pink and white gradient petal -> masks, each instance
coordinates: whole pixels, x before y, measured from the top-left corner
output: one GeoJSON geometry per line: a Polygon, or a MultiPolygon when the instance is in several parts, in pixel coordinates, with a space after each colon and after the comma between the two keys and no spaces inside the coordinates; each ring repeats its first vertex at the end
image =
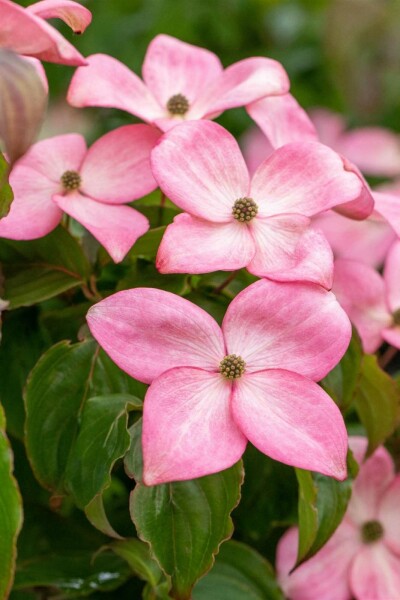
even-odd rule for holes
{"type": "Polygon", "coordinates": [[[400,237],[400,199],[398,195],[378,191],[374,191],[373,195],[375,203],[375,211],[384,218],[394,231],[395,231],[397,236],[400,237]]]}
{"type": "Polygon", "coordinates": [[[352,174],[360,180],[360,189],[358,194],[353,200],[338,204],[333,209],[340,214],[346,217],[357,220],[363,220],[372,214],[374,207],[374,199],[368,184],[356,166],[343,156],[341,156],[345,171],[352,174]]]}
{"type": "Polygon", "coordinates": [[[15,166],[10,177],[10,183],[13,189],[14,197],[9,214],[0,220],[0,237],[18,240],[28,240],[35,239],[45,236],[55,228],[61,220],[63,212],[52,201],[52,194],[59,192],[59,184],[51,182],[47,177],[24,165],[20,160],[20,164],[15,166]]]}
{"type": "Polygon", "coordinates": [[[178,206],[192,215],[213,222],[229,223],[232,219],[232,206],[237,199],[248,196],[249,188],[249,175],[243,158],[237,143],[231,134],[218,124],[208,121],[192,121],[184,123],[165,134],[152,152],[151,162],[154,176],[163,192],[178,206]]]}
{"type": "Polygon", "coordinates": [[[272,59],[260,57],[255,57],[242,60],[229,66],[220,75],[204,92],[195,103],[192,109],[188,114],[188,118],[212,118],[227,109],[246,105],[267,95],[285,94],[289,89],[290,83],[286,72],[280,63],[272,59]]]}
{"type": "Polygon", "coordinates": [[[292,600],[350,600],[352,596],[348,575],[350,566],[359,547],[356,530],[348,522],[343,521],[332,537],[316,555],[304,563],[292,573],[289,573],[296,563],[298,542],[298,529],[294,527],[287,530],[279,542],[277,549],[276,564],[279,582],[286,596],[292,600]]]}
{"type": "Polygon", "coordinates": [[[338,140],[344,131],[345,129],[345,122],[343,117],[339,114],[323,108],[316,108],[309,111],[309,114],[321,142],[326,145],[336,149],[338,140]]]}
{"type": "Polygon", "coordinates": [[[79,107],[95,106],[117,108],[133,114],[150,123],[164,115],[164,111],[140,78],[121,62],[114,58],[104,54],[95,54],[87,57],[87,67],[77,69],[73,77],[68,91],[67,100],[72,106],[79,107]]]}
{"type": "Polygon", "coordinates": [[[279,369],[273,369],[244,375],[234,386],[232,410],[236,423],[253,445],[265,454],[276,460],[293,466],[318,472],[343,481],[347,476],[346,458],[347,452],[347,434],[342,415],[337,406],[325,391],[314,382],[298,374],[279,369]]]}
{"type": "Polygon", "coordinates": [[[168,226],[165,232],[158,251],[156,265],[160,273],[205,273],[220,270],[235,270],[246,266],[254,256],[255,250],[253,239],[246,225],[234,220],[230,223],[211,223],[184,213],[176,216],[173,223],[168,226]]]}
{"type": "Polygon", "coordinates": [[[90,11],[80,4],[71,0],[42,0],[31,5],[26,8],[28,12],[44,19],[58,18],[62,20],[72,29],[74,33],[79,34],[83,33],[90,24],[92,20],[92,15],[90,11]]]}
{"type": "MultiPolygon", "coordinates": [[[[348,506],[347,516],[355,524],[361,526],[367,521],[377,519],[381,499],[383,495],[395,476],[393,460],[387,450],[382,445],[364,462],[360,464],[360,470],[356,479],[353,484],[353,490],[351,499],[348,506]]],[[[350,442],[352,450],[355,446],[350,442]]]]}
{"type": "Polygon", "coordinates": [[[89,149],[83,162],[80,172],[82,180],[81,191],[94,199],[110,204],[116,204],[125,203],[144,196],[157,188],[157,184],[152,174],[150,164],[150,154],[161,133],[156,129],[147,125],[138,124],[120,127],[102,136],[89,149]]]}
{"type": "Polygon", "coordinates": [[[288,144],[278,149],[265,161],[261,164],[254,175],[251,185],[251,196],[259,206],[259,216],[270,216],[283,213],[295,213],[310,217],[335,206],[352,200],[358,197],[363,185],[361,180],[355,173],[346,171],[341,157],[324,145],[310,142],[288,144]]]}
{"type": "Polygon", "coordinates": [[[273,147],[276,149],[286,144],[294,142],[313,141],[317,142],[318,138],[317,133],[313,124],[307,114],[294,97],[290,94],[283,94],[283,95],[267,97],[257,101],[247,106],[246,110],[259,127],[273,147]]]}
{"type": "Polygon", "coordinates": [[[231,412],[231,383],[218,374],[199,369],[184,367],[169,370],[154,380],[147,393],[144,405],[142,442],[143,446],[144,470],[143,476],[145,485],[154,485],[167,482],[192,479],[220,471],[234,465],[241,457],[248,441],[233,420],[231,412]]]}
{"type": "Polygon", "coordinates": [[[382,331],[382,336],[385,341],[389,344],[399,349],[400,349],[400,326],[392,326],[394,327],[387,328],[382,331]]]}
{"type": "Polygon", "coordinates": [[[382,524],[384,531],[383,543],[392,551],[400,557],[400,514],[399,510],[400,502],[400,476],[396,476],[384,493],[380,498],[377,519],[382,524]]]}
{"type": "Polygon", "coordinates": [[[247,130],[243,136],[241,137],[240,144],[249,172],[252,177],[260,164],[268,158],[273,153],[274,149],[260,129],[254,127],[247,130]]]}
{"type": "Polygon", "coordinates": [[[318,284],[328,290],[332,289],[333,279],[333,254],[330,246],[324,235],[317,230],[308,229],[300,239],[296,247],[294,256],[295,260],[295,266],[288,270],[281,270],[269,274],[268,277],[276,281],[286,282],[291,281],[300,281],[318,284]]]}
{"type": "Polygon", "coordinates": [[[168,114],[166,106],[169,99],[174,95],[181,94],[187,98],[190,105],[195,101],[204,88],[212,83],[223,71],[222,64],[216,55],[205,49],[197,47],[167,35],[161,34],[154,38],[148,47],[142,69],[144,81],[166,113],[168,114]]]}
{"type": "Polygon", "coordinates": [[[400,136],[387,129],[379,127],[365,127],[343,133],[336,143],[336,150],[355,163],[362,172],[370,176],[389,177],[394,177],[400,175],[400,136]]]}
{"type": "Polygon", "coordinates": [[[336,300],[333,294],[314,284],[302,283],[280,283],[264,279],[255,283],[238,294],[229,306],[222,325],[228,352],[240,355],[246,361],[248,373],[268,369],[286,369],[317,381],[326,375],[340,360],[347,348],[351,337],[351,325],[345,313],[336,300]]]}
{"type": "Polygon", "coordinates": [[[395,600],[399,597],[400,583],[400,558],[387,549],[383,543],[375,543],[366,546],[358,552],[352,564],[350,571],[350,585],[353,594],[357,600],[395,600]]]}
{"type": "Polygon", "coordinates": [[[365,353],[374,353],[382,343],[382,330],[392,325],[392,318],[387,305],[385,287],[383,279],[373,268],[355,261],[339,259],[334,264],[334,277],[333,292],[355,326],[361,338],[365,353]]]}
{"type": "Polygon", "coordinates": [[[220,328],[210,315],[189,301],[169,292],[148,288],[138,288],[119,292],[93,306],[89,311],[87,319],[92,334],[117,365],[133,377],[146,383],[150,383],[157,377],[169,369],[182,366],[201,368],[217,372],[220,362],[226,354],[224,340],[220,328]]]}
{"type": "Polygon", "coordinates": [[[384,272],[384,279],[386,286],[386,296],[388,307],[391,312],[394,312],[400,309],[400,241],[396,240],[389,250],[385,263],[384,272]]]}
{"type": "Polygon", "coordinates": [[[254,240],[256,251],[254,257],[248,265],[248,270],[252,273],[260,277],[267,276],[271,273],[287,270],[295,266],[296,262],[295,254],[297,245],[307,228],[310,222],[310,218],[297,214],[281,214],[266,218],[255,218],[250,221],[248,227],[254,240]]]}
{"type": "Polygon", "coordinates": [[[150,228],[147,218],[129,206],[118,206],[101,203],[75,192],[63,196],[55,195],[53,200],[62,210],[82,224],[104,247],[116,263],[121,262],[138,238],[150,228]]]}

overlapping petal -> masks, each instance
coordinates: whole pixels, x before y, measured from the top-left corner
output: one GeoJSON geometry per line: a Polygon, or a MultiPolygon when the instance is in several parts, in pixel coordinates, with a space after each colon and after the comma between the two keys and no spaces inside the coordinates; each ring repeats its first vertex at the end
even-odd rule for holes
{"type": "Polygon", "coordinates": [[[154,176],[164,193],[177,205],[194,216],[213,222],[228,222],[232,220],[232,208],[235,200],[249,195],[249,178],[248,171],[236,140],[222,127],[216,123],[204,121],[192,121],[180,125],[164,135],[153,151],[151,161],[154,176]]]}
{"type": "Polygon", "coordinates": [[[399,510],[400,502],[400,476],[395,477],[382,496],[379,503],[378,514],[378,521],[382,524],[384,531],[383,541],[388,547],[392,551],[399,556],[400,554],[400,514],[399,510]]]}
{"type": "Polygon", "coordinates": [[[124,126],[111,131],[100,138],[91,146],[86,155],[80,170],[82,181],[81,188],[82,192],[102,202],[116,204],[125,203],[143,196],[156,189],[157,185],[152,174],[150,164],[150,154],[160,135],[159,131],[152,127],[138,124],[124,126]]]}
{"type": "Polygon", "coordinates": [[[375,203],[375,211],[382,215],[387,222],[396,233],[399,238],[400,236],[400,198],[396,194],[374,191],[373,195],[375,203]]]}
{"type": "Polygon", "coordinates": [[[351,589],[357,600],[396,600],[399,594],[400,586],[400,559],[386,548],[384,544],[380,543],[376,543],[366,546],[357,553],[350,570],[350,583],[351,589]]]}
{"type": "Polygon", "coordinates": [[[198,367],[216,372],[220,362],[225,355],[225,346],[221,330],[212,317],[200,308],[185,299],[165,291],[147,288],[136,289],[119,292],[92,307],[88,314],[88,323],[93,335],[118,366],[135,378],[146,383],[150,382],[165,371],[179,366],[198,367]]]}
{"type": "Polygon", "coordinates": [[[309,469],[342,480],[346,478],[347,432],[339,409],[325,391],[315,383],[298,374],[278,369],[272,369],[244,375],[234,386],[232,409],[235,421],[252,444],[265,454],[283,463],[305,469],[309,469]]]}
{"type": "Polygon", "coordinates": [[[153,381],[146,395],[143,419],[143,431],[144,481],[148,486],[171,481],[186,480],[218,472],[231,466],[241,458],[246,446],[247,440],[235,423],[231,414],[231,384],[218,373],[213,373],[194,368],[175,368],[166,372],[153,381]]]}
{"type": "Polygon", "coordinates": [[[98,202],[75,191],[64,196],[56,195],[52,199],[62,210],[82,224],[104,247],[115,262],[121,262],[137,239],[149,229],[148,220],[142,214],[130,207],[110,205],[98,202]]]}
{"type": "Polygon", "coordinates": [[[388,308],[393,312],[400,309],[400,279],[399,275],[400,271],[400,241],[396,240],[392,245],[386,259],[384,271],[384,279],[386,286],[386,296],[388,304],[388,308]]]}
{"type": "Polygon", "coordinates": [[[286,369],[318,381],[334,367],[343,355],[349,343],[351,335],[351,327],[348,318],[337,302],[333,294],[314,284],[298,283],[280,283],[261,279],[238,294],[229,306],[222,325],[228,352],[241,355],[247,365],[248,372],[270,369],[286,369]]]}
{"type": "Polygon", "coordinates": [[[173,223],[168,226],[159,247],[156,262],[157,269],[162,273],[189,273],[193,274],[210,272],[220,270],[235,270],[246,266],[254,256],[255,250],[254,242],[249,230],[245,225],[234,220],[229,223],[214,223],[193,217],[188,214],[184,213],[176,216],[173,223]]]}
{"type": "Polygon", "coordinates": [[[90,24],[92,20],[92,15],[89,10],[77,2],[70,0],[42,0],[31,5],[26,8],[28,12],[44,19],[60,18],[72,29],[74,33],[79,34],[83,33],[90,24]]]}
{"type": "Polygon", "coordinates": [[[371,176],[386,177],[394,177],[400,175],[400,137],[396,134],[387,129],[380,127],[365,127],[346,132],[337,140],[335,149],[357,165],[360,170],[364,173],[371,176]]]}

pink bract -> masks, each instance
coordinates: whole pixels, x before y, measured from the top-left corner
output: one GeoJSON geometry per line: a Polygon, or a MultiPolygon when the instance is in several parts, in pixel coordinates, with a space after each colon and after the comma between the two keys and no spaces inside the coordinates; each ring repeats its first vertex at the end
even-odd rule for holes
{"type": "Polygon", "coordinates": [[[0,221],[0,237],[19,240],[35,239],[46,235],[58,225],[64,212],[83,224],[107,250],[115,262],[121,261],[139,236],[143,235],[149,228],[148,221],[142,214],[130,207],[121,205],[143,196],[154,190],[157,186],[150,169],[150,153],[160,134],[155,128],[144,125],[128,125],[110,132],[99,139],[87,150],[84,138],[77,134],[61,135],[38,142],[17,162],[10,175],[10,183],[14,192],[14,200],[9,214],[0,221]]]}
{"type": "Polygon", "coordinates": [[[361,466],[353,487],[352,496],[344,519],[329,541],[316,555],[289,574],[296,561],[298,533],[296,528],[289,529],[279,542],[277,553],[277,568],[279,581],[286,596],[291,600],[388,600],[397,598],[400,587],[400,518],[398,508],[400,500],[400,476],[396,476],[393,461],[386,449],[382,447],[378,448],[371,457],[364,461],[367,447],[367,439],[359,437],[351,437],[348,442],[361,466]]]}
{"type": "Polygon", "coordinates": [[[10,0],[0,0],[1,25],[0,36],[0,47],[8,48],[20,54],[36,58],[45,61],[75,66],[86,65],[86,60],[56,29],[47,23],[44,19],[59,18],[69,25],[75,33],[83,33],[92,20],[91,12],[80,4],[71,0],[43,0],[33,4],[26,8],[21,7],[10,0]]]}
{"type": "Polygon", "coordinates": [[[143,430],[144,482],[148,485],[195,478],[228,468],[240,459],[249,440],[264,453],[285,463],[321,472],[339,479],[346,478],[347,435],[341,413],[327,394],[315,383],[334,367],[347,348],[351,334],[349,321],[331,293],[314,284],[284,283],[261,280],[242,291],[231,303],[220,328],[210,315],[189,301],[165,291],[143,288],[123,291],[107,298],[90,309],[87,318],[91,332],[117,365],[133,377],[150,385],[144,403],[143,430]],[[231,379],[222,373],[228,373],[235,372],[231,379]]]}
{"type": "Polygon", "coordinates": [[[357,329],[362,341],[364,351],[368,353],[374,353],[384,341],[400,349],[400,241],[396,241],[392,246],[387,256],[383,277],[371,267],[355,261],[340,259],[335,262],[333,291],[357,329]]]}
{"type": "Polygon", "coordinates": [[[191,45],[167,35],[157,35],[148,47],[143,66],[143,82],[138,76],[117,60],[107,55],[95,54],[87,58],[89,66],[84,69],[78,69],[73,77],[68,94],[68,101],[74,106],[99,106],[119,108],[133,114],[165,131],[185,120],[209,119],[215,117],[226,109],[242,106],[264,96],[287,93],[289,86],[289,82],[286,72],[276,60],[259,57],[246,59],[232,65],[224,70],[217,56],[208,50],[191,45]]]}
{"type": "Polygon", "coordinates": [[[243,158],[235,139],[218,124],[207,121],[185,123],[164,134],[152,153],[151,162],[154,175],[161,189],[175,204],[186,212],[177,216],[172,224],[168,226],[157,254],[157,268],[163,273],[203,273],[218,270],[233,270],[245,267],[253,274],[272,278],[306,280],[321,284],[329,289],[332,282],[332,255],[327,241],[319,232],[309,233],[310,217],[340,203],[347,203],[358,197],[363,184],[357,175],[348,171],[339,155],[325,146],[314,142],[289,144],[277,150],[258,168],[251,181],[243,158]],[[232,214],[243,202],[249,202],[249,220],[240,221],[240,214],[232,214]],[[251,213],[252,206],[256,214],[251,213]]]}

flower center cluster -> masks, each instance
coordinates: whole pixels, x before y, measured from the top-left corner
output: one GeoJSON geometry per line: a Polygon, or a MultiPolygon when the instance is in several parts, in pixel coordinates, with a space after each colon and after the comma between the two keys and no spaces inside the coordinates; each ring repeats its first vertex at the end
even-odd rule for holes
{"type": "Polygon", "coordinates": [[[222,375],[228,379],[237,379],[242,376],[246,369],[246,364],[244,360],[239,356],[235,354],[231,354],[224,357],[219,366],[219,370],[222,375]]]}
{"type": "Polygon", "coordinates": [[[233,217],[241,222],[246,222],[250,221],[257,215],[258,211],[258,207],[252,198],[244,197],[236,200],[232,208],[233,217]]]}
{"type": "Polygon", "coordinates": [[[362,538],[365,544],[373,543],[383,537],[384,531],[383,527],[380,522],[375,520],[371,520],[364,523],[361,530],[362,538]]]}
{"type": "Polygon", "coordinates": [[[61,181],[62,185],[65,190],[70,191],[75,190],[79,188],[81,184],[81,178],[79,173],[75,171],[71,170],[67,170],[61,177],[61,181]]]}
{"type": "Polygon", "coordinates": [[[395,311],[394,312],[392,316],[394,325],[400,325],[400,308],[395,311]]]}
{"type": "Polygon", "coordinates": [[[183,115],[187,113],[189,109],[189,101],[184,95],[180,94],[176,94],[169,99],[167,103],[167,108],[169,112],[173,115],[183,115]]]}

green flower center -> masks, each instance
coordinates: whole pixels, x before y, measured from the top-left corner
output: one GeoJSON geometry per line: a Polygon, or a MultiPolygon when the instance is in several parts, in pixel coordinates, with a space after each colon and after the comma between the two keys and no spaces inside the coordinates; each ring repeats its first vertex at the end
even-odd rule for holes
{"type": "Polygon", "coordinates": [[[394,325],[400,325],[400,308],[395,311],[394,312],[392,315],[394,325]]]}
{"type": "Polygon", "coordinates": [[[369,544],[374,542],[382,538],[384,531],[383,527],[379,521],[375,520],[371,520],[364,523],[362,527],[361,532],[362,538],[364,543],[369,544]]]}
{"type": "Polygon", "coordinates": [[[241,222],[248,222],[252,220],[256,216],[258,212],[258,207],[252,198],[244,197],[236,200],[232,208],[233,217],[237,220],[241,222]]]}
{"type": "Polygon", "coordinates": [[[184,95],[180,94],[176,94],[169,99],[167,103],[167,108],[169,112],[173,115],[183,115],[187,113],[189,109],[189,101],[184,95]]]}
{"type": "Polygon", "coordinates": [[[61,183],[64,189],[68,191],[71,191],[79,189],[81,182],[81,177],[79,173],[75,171],[71,170],[67,170],[61,177],[61,183]]]}
{"type": "Polygon", "coordinates": [[[228,379],[237,379],[242,376],[246,369],[246,364],[244,360],[239,356],[235,354],[231,354],[224,357],[219,366],[219,370],[222,375],[228,379]]]}

